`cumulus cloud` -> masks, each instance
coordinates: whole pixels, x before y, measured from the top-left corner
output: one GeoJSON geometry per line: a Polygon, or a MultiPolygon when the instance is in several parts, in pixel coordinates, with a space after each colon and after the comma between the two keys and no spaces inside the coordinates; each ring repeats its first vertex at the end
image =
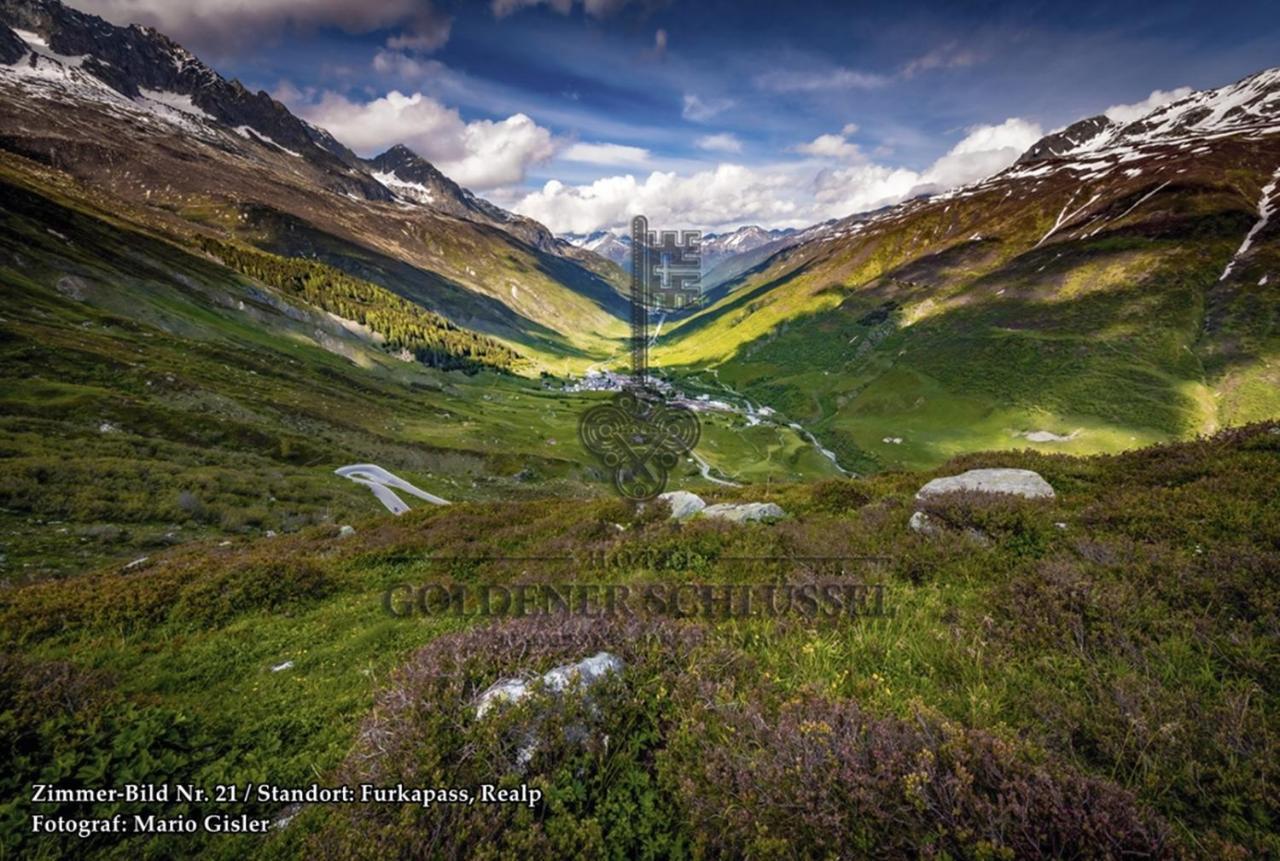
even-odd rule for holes
{"type": "Polygon", "coordinates": [[[445,72],[447,67],[438,60],[417,58],[401,51],[380,50],[375,55],[372,65],[377,72],[399,78],[420,80],[439,76],[445,72]]]}
{"type": "Polygon", "coordinates": [[[807,160],[752,167],[729,163],[688,175],[656,171],[641,179],[631,175],[607,177],[585,185],[568,185],[554,180],[520,199],[508,198],[509,206],[559,232],[582,232],[622,226],[635,214],[645,214],[664,226],[711,229],[754,222],[771,227],[801,226],[893,204],[918,194],[975,181],[1007,167],[1042,135],[1038,125],[1013,117],[999,124],[972,127],[948,152],[923,171],[869,162],[847,138],[858,130],[849,123],[837,134],[823,135],[794,149],[806,154],[838,157],[844,164],[817,165],[807,160]]]}
{"type": "Polygon", "coordinates": [[[719,133],[696,138],[695,145],[699,148],[707,151],[729,153],[738,153],[742,151],[742,143],[731,133],[719,133]]]}
{"type": "Polygon", "coordinates": [[[812,92],[829,90],[874,89],[884,85],[888,80],[883,76],[842,67],[831,69],[808,71],[784,70],[773,70],[757,76],[754,81],[760,89],[778,93],[797,92],[812,92]]]}
{"type": "Polygon", "coordinates": [[[683,118],[697,122],[706,122],[733,106],[734,101],[726,99],[704,99],[693,93],[687,93],[683,94],[682,113],[683,118]]]}
{"type": "Polygon", "coordinates": [[[452,17],[439,11],[430,0],[362,0],[356,4],[348,0],[202,0],[198,3],[169,0],[77,0],[76,7],[120,24],[138,23],[152,26],[181,41],[204,48],[235,50],[238,46],[254,44],[261,36],[292,28],[307,29],[329,26],[353,33],[364,33],[383,28],[397,28],[390,47],[433,51],[448,40],[452,17]]]}
{"type": "Polygon", "coordinates": [[[644,148],[611,143],[575,143],[566,148],[559,156],[569,161],[601,165],[618,166],[642,166],[650,162],[650,152],[644,148]]]}
{"type": "Polygon", "coordinates": [[[908,169],[872,164],[865,164],[848,167],[823,169],[815,177],[810,185],[815,203],[813,220],[818,221],[834,217],[839,217],[899,202],[913,193],[920,184],[920,174],[908,169]]]}
{"type": "Polygon", "coordinates": [[[1164,105],[1184,98],[1192,93],[1192,88],[1185,86],[1169,91],[1154,90],[1147,99],[1131,104],[1112,105],[1104,112],[1106,116],[1116,122],[1124,124],[1133,122],[1164,105]]]}
{"type": "Polygon", "coordinates": [[[824,134],[820,135],[810,142],[795,145],[792,150],[799,153],[821,158],[834,158],[844,160],[856,160],[862,158],[862,153],[858,145],[847,140],[846,136],[847,132],[843,131],[839,134],[824,134]]]}
{"type": "Polygon", "coordinates": [[[394,91],[368,102],[357,102],[335,93],[326,93],[315,103],[295,106],[296,111],[363,155],[372,155],[398,143],[404,143],[461,185],[478,191],[522,182],[529,167],[553,156],[555,149],[551,133],[524,114],[516,114],[500,121],[480,120],[467,123],[454,110],[419,92],[409,95],[394,91]]]}
{"type": "Polygon", "coordinates": [[[1013,164],[1019,156],[1044,135],[1040,125],[1018,118],[1010,118],[997,125],[981,125],[969,129],[968,134],[945,155],[938,159],[924,174],[921,182],[941,188],[948,188],[985,178],[1013,164]]]}
{"type": "Polygon", "coordinates": [[[791,179],[782,173],[753,170],[739,165],[723,164],[713,169],[682,177],[673,172],[652,172],[642,181],[631,175],[602,178],[587,185],[569,186],[553,179],[515,204],[516,211],[538,219],[557,232],[587,232],[603,226],[621,226],[636,214],[644,214],[665,227],[715,226],[734,219],[772,223],[793,220],[797,214],[795,204],[786,192],[791,179]]]}
{"type": "Polygon", "coordinates": [[[270,92],[271,96],[285,105],[290,106],[307,102],[315,98],[317,92],[314,87],[307,87],[299,88],[293,82],[282,78],[270,92]]]}

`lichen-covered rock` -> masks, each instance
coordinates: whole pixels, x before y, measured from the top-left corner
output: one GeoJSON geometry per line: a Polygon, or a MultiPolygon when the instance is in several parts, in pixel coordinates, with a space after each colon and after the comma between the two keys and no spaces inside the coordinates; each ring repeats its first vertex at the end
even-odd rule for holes
{"type": "Polygon", "coordinates": [[[909,528],[913,531],[927,535],[935,534],[938,530],[933,524],[926,513],[921,511],[916,511],[912,515],[909,521],[909,528]]]}
{"type": "MultiPolygon", "coordinates": [[[[610,673],[620,671],[624,665],[621,659],[607,652],[601,652],[576,663],[557,666],[538,678],[531,679],[515,678],[501,679],[482,692],[475,702],[476,718],[483,718],[502,703],[516,703],[528,697],[540,684],[543,691],[559,694],[569,689],[586,689],[610,673]]],[[[539,738],[541,718],[523,731],[523,737],[516,755],[516,764],[522,770],[530,762],[540,746],[539,738]]],[[[576,725],[566,728],[565,737],[571,741],[580,741],[587,733],[584,727],[576,725]]]]}
{"type": "Polygon", "coordinates": [[[959,475],[934,479],[925,484],[916,494],[917,500],[946,493],[967,491],[976,492],[1010,494],[1032,499],[1039,498],[1055,498],[1055,491],[1044,478],[1032,470],[1008,468],[971,469],[959,475]]]}
{"type": "Polygon", "coordinates": [[[483,717],[494,707],[502,702],[518,702],[528,696],[540,681],[544,690],[557,693],[562,692],[572,686],[589,687],[609,673],[621,670],[624,664],[621,659],[607,652],[601,652],[576,663],[557,666],[538,678],[533,679],[511,678],[499,680],[480,694],[476,701],[476,717],[483,717]]]}
{"type": "Polygon", "coordinates": [[[702,510],[702,516],[707,518],[720,519],[736,523],[776,520],[786,516],[785,511],[775,503],[760,503],[725,503],[708,506],[702,510]]]}
{"type": "Polygon", "coordinates": [[[679,490],[662,493],[658,498],[667,502],[671,510],[670,517],[676,520],[684,520],[694,516],[706,508],[706,502],[696,494],[688,491],[679,490]]]}

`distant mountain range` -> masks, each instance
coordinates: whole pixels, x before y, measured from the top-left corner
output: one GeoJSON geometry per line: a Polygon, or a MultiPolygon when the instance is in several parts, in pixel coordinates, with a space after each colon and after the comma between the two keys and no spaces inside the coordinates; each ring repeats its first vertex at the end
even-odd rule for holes
{"type": "MultiPolygon", "coordinates": [[[[800,232],[792,228],[782,229],[767,229],[754,225],[748,225],[726,233],[707,232],[702,235],[701,245],[704,280],[708,289],[722,283],[742,271],[727,264],[736,259],[760,259],[787,246],[800,232]]],[[[600,230],[587,234],[563,234],[560,238],[578,247],[588,250],[629,270],[631,250],[631,235],[625,231],[600,230]]]]}

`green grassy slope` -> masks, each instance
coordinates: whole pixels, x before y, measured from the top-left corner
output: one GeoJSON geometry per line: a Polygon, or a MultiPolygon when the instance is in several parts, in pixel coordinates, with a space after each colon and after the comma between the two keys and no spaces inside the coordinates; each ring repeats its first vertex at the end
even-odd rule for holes
{"type": "Polygon", "coordinates": [[[40,171],[43,184],[77,182],[108,211],[130,210],[141,220],[174,235],[199,234],[238,239],[287,256],[315,257],[398,293],[462,327],[493,335],[540,357],[550,368],[570,370],[586,365],[584,356],[607,353],[612,340],[625,334],[621,271],[546,251],[503,229],[399,201],[366,200],[316,163],[252,141],[230,129],[187,135],[96,101],[69,97],[56,109],[14,86],[0,100],[0,123],[6,130],[0,160],[29,172],[40,171]]]}
{"type": "MultiPolygon", "coordinates": [[[[122,576],[114,567],[74,581],[54,581],[1,591],[6,762],[2,838],[7,851],[53,856],[79,838],[31,838],[21,789],[35,780],[333,783],[343,779],[431,786],[524,781],[548,793],[536,816],[512,807],[316,806],[270,837],[94,837],[74,844],[84,858],[201,852],[206,857],[517,856],[531,851],[636,857],[700,853],[813,857],[846,851],[878,858],[929,845],[954,857],[1104,857],[1107,845],[1151,857],[1249,857],[1275,853],[1277,732],[1276,549],[1280,540],[1280,428],[1273,423],[1204,440],[1089,460],[1029,453],[969,455],[936,472],[753,490],[793,515],[775,526],[671,525],[654,506],[641,515],[612,500],[479,504],[357,521],[352,538],[324,525],[278,539],[170,550],[122,576]],[[380,591],[400,582],[772,582],[834,576],[743,557],[884,556],[879,564],[846,563],[846,577],[884,584],[891,617],[808,624],[803,618],[575,625],[562,619],[456,633],[480,623],[453,618],[388,618],[380,591]],[[609,742],[547,743],[517,781],[501,727],[469,718],[467,702],[494,678],[582,657],[604,647],[628,657],[628,670],[585,719],[609,742]],[[995,465],[1036,468],[1059,490],[1051,503],[967,498],[932,505],[932,514],[956,530],[932,539],[907,530],[914,491],[933,474],[995,465]],[[651,562],[590,568],[588,555],[640,552],[651,562]],[[578,564],[438,560],[495,556],[578,558],[578,564]],[[360,740],[362,727],[382,731],[372,749],[360,740]]],[[[229,809],[275,818],[284,805],[249,804],[229,809]]],[[[209,813],[189,804],[168,812],[209,813]]],[[[126,804],[92,813],[131,812],[126,804]]]]}
{"type": "Polygon", "coordinates": [[[680,374],[715,366],[720,380],[808,424],[850,466],[865,471],[894,466],[928,466],[965,450],[1033,446],[1049,451],[1082,453],[1120,450],[1280,414],[1276,225],[1258,235],[1251,252],[1223,283],[1219,276],[1257,218],[1257,200],[1278,158],[1274,142],[1261,139],[1216,141],[1210,154],[1175,149],[1134,176],[1123,165],[1081,184],[1065,169],[1042,179],[998,178],[966,194],[907,204],[851,228],[844,238],[812,242],[777,255],[696,315],[670,325],[654,360],[680,374]],[[1078,213],[1049,235],[1057,219],[1074,209],[1078,213]],[[1063,438],[1036,442],[1037,431],[1063,438]]]}
{"type": "MultiPolygon", "coordinates": [[[[187,240],[100,210],[81,189],[14,172],[4,182],[0,213],[0,383],[0,575],[14,583],[73,573],[108,559],[126,562],[164,547],[204,537],[228,539],[291,531],[315,522],[337,522],[382,510],[368,490],[332,475],[333,468],[372,461],[449,500],[604,493],[607,476],[577,441],[578,416],[608,394],[561,392],[561,381],[496,373],[444,372],[400,355],[401,328],[437,326],[366,283],[342,281],[322,266],[263,257],[274,271],[325,277],[303,289],[286,278],[278,289],[225,267],[187,240]],[[361,315],[381,332],[328,313],[357,301],[374,302],[361,315]],[[329,287],[347,292],[326,298],[329,287]]],[[[787,428],[746,428],[740,417],[708,415],[702,452],[722,472],[748,482],[830,475],[834,469],[787,428]]],[[[443,329],[468,363],[483,340],[455,327],[443,329]]],[[[707,487],[695,463],[687,461],[672,478],[672,486],[707,487]]]]}

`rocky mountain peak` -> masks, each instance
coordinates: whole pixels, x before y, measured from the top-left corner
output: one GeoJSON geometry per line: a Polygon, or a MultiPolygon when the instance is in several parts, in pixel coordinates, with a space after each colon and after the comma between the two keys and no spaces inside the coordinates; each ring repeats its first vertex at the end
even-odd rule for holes
{"type": "Polygon", "coordinates": [[[1018,159],[1019,164],[1096,152],[1117,147],[1176,142],[1201,135],[1280,127],[1280,67],[1261,71],[1224,87],[1196,92],[1161,106],[1132,122],[1120,123],[1104,115],[1087,118],[1044,137],[1018,159]]]}
{"type": "Polygon", "coordinates": [[[1022,164],[1060,156],[1077,149],[1113,129],[1117,125],[1105,115],[1098,115],[1075,122],[1058,132],[1051,133],[1042,138],[1023,154],[1016,162],[1022,164]]]}
{"type": "Polygon", "coordinates": [[[0,62],[9,65],[15,63],[29,52],[26,44],[12,29],[0,23],[0,62]]]}

